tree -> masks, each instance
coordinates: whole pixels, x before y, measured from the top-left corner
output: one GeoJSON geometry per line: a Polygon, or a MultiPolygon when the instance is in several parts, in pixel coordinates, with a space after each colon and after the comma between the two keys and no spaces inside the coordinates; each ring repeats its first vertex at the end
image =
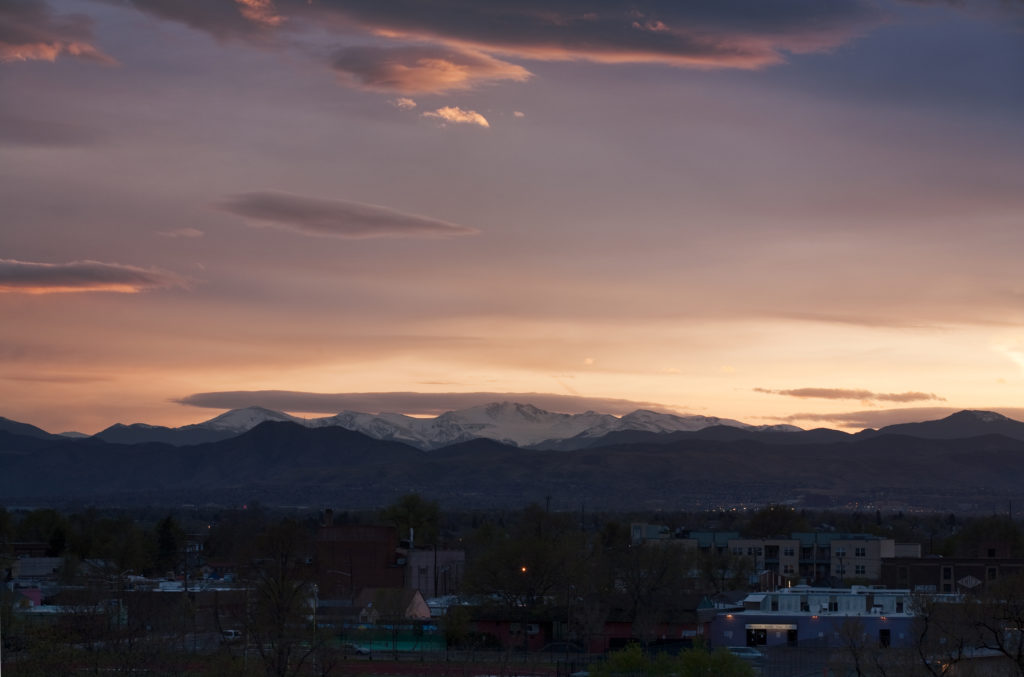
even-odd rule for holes
{"type": "Polygon", "coordinates": [[[1024,575],[1019,575],[1002,580],[991,586],[981,598],[967,606],[970,619],[977,634],[977,642],[980,647],[996,651],[1006,657],[1014,666],[1018,675],[1024,676],[1024,575]]]}
{"type": "Polygon", "coordinates": [[[626,594],[630,602],[630,616],[633,622],[634,635],[646,644],[655,638],[655,630],[684,588],[691,563],[690,554],[675,544],[650,543],[637,546],[629,546],[617,553],[613,560],[615,579],[619,588],[626,594]]]}
{"type": "Polygon", "coordinates": [[[597,677],[617,677],[621,675],[651,677],[753,677],[755,672],[752,666],[723,648],[711,652],[701,646],[681,652],[677,657],[666,654],[648,655],[639,645],[633,644],[622,650],[611,652],[606,661],[591,667],[590,672],[597,677]]]}
{"type": "Polygon", "coordinates": [[[308,536],[295,521],[285,520],[270,527],[262,537],[259,550],[264,556],[253,563],[248,582],[252,590],[248,606],[248,634],[262,660],[267,677],[289,677],[300,673],[304,665],[318,647],[315,631],[315,588],[304,564],[308,536]]]}
{"type": "Polygon", "coordinates": [[[438,502],[426,500],[417,493],[410,493],[403,496],[382,511],[381,518],[396,527],[400,538],[404,538],[412,534],[415,544],[423,546],[436,545],[439,535],[440,513],[438,502]]]}
{"type": "Polygon", "coordinates": [[[185,534],[172,515],[168,515],[156,525],[155,533],[156,545],[156,557],[155,562],[158,572],[176,571],[178,564],[182,559],[185,542],[185,534]]]}

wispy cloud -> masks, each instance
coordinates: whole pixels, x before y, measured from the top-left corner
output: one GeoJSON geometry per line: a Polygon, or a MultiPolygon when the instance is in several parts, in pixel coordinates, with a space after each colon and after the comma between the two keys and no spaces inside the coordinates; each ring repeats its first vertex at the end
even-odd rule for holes
{"type": "Polygon", "coordinates": [[[380,206],[349,201],[320,199],[273,191],[259,191],[232,196],[218,205],[225,211],[273,226],[313,236],[359,239],[374,238],[433,238],[475,234],[476,229],[424,216],[406,213],[380,206]]]}
{"type": "Polygon", "coordinates": [[[38,60],[52,62],[63,55],[113,65],[116,61],[92,44],[92,21],[87,17],[79,14],[56,16],[44,0],[7,0],[0,4],[0,63],[38,60]]]}
{"type": "Polygon", "coordinates": [[[782,389],[778,390],[762,388],[753,388],[755,392],[800,398],[815,399],[848,400],[892,402],[939,401],[945,401],[945,399],[934,394],[921,392],[887,393],[877,393],[869,390],[853,389],[808,387],[795,389],[782,389]]]}
{"type": "Polygon", "coordinates": [[[469,89],[482,84],[504,80],[523,81],[532,75],[525,68],[496,58],[479,51],[437,46],[367,47],[345,48],[335,53],[332,63],[334,69],[340,73],[347,83],[368,90],[410,94],[435,93],[469,89]]]}
{"type": "Polygon", "coordinates": [[[618,415],[626,414],[639,409],[647,409],[671,412],[674,408],[655,403],[612,398],[588,397],[547,393],[486,392],[452,393],[386,392],[352,393],[316,393],[296,391],[265,390],[261,391],[235,391],[196,393],[173,401],[181,404],[206,408],[225,409],[258,406],[285,411],[332,414],[347,410],[361,411],[369,413],[396,412],[412,415],[438,415],[445,412],[494,402],[509,401],[530,404],[549,411],[572,413],[596,411],[618,415]]]}
{"type": "Polygon", "coordinates": [[[109,377],[105,376],[83,375],[59,374],[7,374],[0,375],[0,379],[11,381],[33,383],[81,384],[106,382],[113,380],[109,377]]]}
{"type": "Polygon", "coordinates": [[[287,16],[279,11],[273,2],[266,0],[205,0],[201,2],[178,2],[171,0],[126,0],[132,7],[164,19],[181,23],[192,28],[206,32],[221,40],[236,38],[261,41],[287,21],[287,16]]]}
{"type": "Polygon", "coordinates": [[[242,16],[251,21],[268,26],[274,27],[279,26],[287,20],[283,15],[279,14],[275,8],[273,0],[235,0],[236,3],[242,16]]]}
{"type": "Polygon", "coordinates": [[[87,260],[56,264],[0,259],[0,293],[15,293],[38,294],[81,292],[105,292],[134,293],[154,289],[186,286],[183,279],[170,273],[154,269],[146,269],[133,266],[87,260]]]}
{"type": "Polygon", "coordinates": [[[158,234],[164,237],[173,238],[200,238],[204,236],[204,231],[190,227],[186,227],[167,231],[160,231],[158,234]]]}
{"type": "Polygon", "coordinates": [[[416,101],[410,98],[406,97],[398,97],[391,102],[396,107],[405,110],[410,110],[417,107],[416,101]]]}
{"type": "Polygon", "coordinates": [[[812,52],[836,47],[884,20],[880,11],[869,0],[836,0],[826,3],[776,3],[769,8],[757,0],[741,0],[725,3],[669,3],[646,1],[599,0],[584,7],[568,0],[496,0],[484,3],[424,4],[409,0],[383,3],[376,0],[321,0],[311,10],[331,14],[388,38],[434,42],[513,57],[540,60],[583,60],[606,63],[660,63],[674,66],[705,68],[757,68],[785,61],[785,54],[812,52]]]}
{"type": "Polygon", "coordinates": [[[884,22],[883,13],[872,0],[832,0],[826,3],[777,3],[767,7],[758,0],[713,3],[601,0],[582,6],[573,0],[497,0],[475,3],[424,3],[413,0],[319,0],[313,4],[304,0],[207,0],[198,4],[163,0],[126,0],[139,9],[204,30],[220,38],[236,36],[264,40],[269,32],[286,24],[292,31],[311,25],[350,35],[355,30],[390,41],[392,45],[349,47],[335,54],[334,67],[347,76],[347,83],[368,89],[408,92],[434,92],[473,87],[485,82],[527,79],[529,71],[504,59],[614,63],[655,63],[679,67],[756,69],[784,62],[787,54],[832,50],[884,22]]]}
{"type": "Polygon", "coordinates": [[[485,128],[489,128],[490,124],[484,116],[473,110],[464,110],[456,106],[447,106],[436,110],[423,112],[421,116],[439,119],[448,122],[458,124],[470,124],[480,126],[485,128]]]}

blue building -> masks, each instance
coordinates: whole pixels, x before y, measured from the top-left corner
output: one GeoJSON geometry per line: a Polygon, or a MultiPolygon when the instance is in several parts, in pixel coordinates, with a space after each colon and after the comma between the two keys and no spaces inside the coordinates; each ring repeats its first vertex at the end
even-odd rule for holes
{"type": "Polygon", "coordinates": [[[877,641],[879,646],[908,647],[913,643],[912,627],[914,620],[912,598],[910,590],[893,590],[854,586],[850,588],[815,588],[807,586],[794,586],[776,591],[750,594],[743,601],[743,608],[717,614],[711,625],[711,642],[713,646],[758,646],[837,647],[844,645],[844,637],[853,631],[868,641],[877,641]]]}

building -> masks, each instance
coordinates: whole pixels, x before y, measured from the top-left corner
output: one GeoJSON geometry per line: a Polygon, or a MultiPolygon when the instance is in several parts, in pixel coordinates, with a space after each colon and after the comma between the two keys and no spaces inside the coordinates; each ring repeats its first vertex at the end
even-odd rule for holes
{"type": "Polygon", "coordinates": [[[905,588],[918,593],[961,594],[975,594],[983,592],[993,583],[1002,579],[1024,573],[1024,558],[948,558],[938,557],[916,558],[897,557],[882,561],[880,580],[884,585],[905,588]]]}
{"type": "Polygon", "coordinates": [[[773,592],[750,594],[743,601],[743,609],[717,615],[711,625],[711,642],[713,646],[756,646],[835,647],[843,646],[845,634],[854,626],[867,637],[876,638],[879,646],[911,647],[913,640],[912,592],[908,590],[892,590],[854,586],[850,588],[818,588],[806,586],[794,586],[773,592]]]}
{"type": "Polygon", "coordinates": [[[679,531],[673,534],[667,527],[635,523],[630,526],[633,544],[646,543],[664,544],[677,543],[705,554],[724,555],[748,558],[754,569],[765,583],[761,587],[774,588],[782,582],[836,583],[855,581],[869,583],[881,581],[882,560],[900,555],[911,556],[920,555],[920,544],[897,544],[893,539],[867,534],[824,532],[794,532],[787,537],[765,538],[741,538],[737,532],[701,532],[679,531]]]}

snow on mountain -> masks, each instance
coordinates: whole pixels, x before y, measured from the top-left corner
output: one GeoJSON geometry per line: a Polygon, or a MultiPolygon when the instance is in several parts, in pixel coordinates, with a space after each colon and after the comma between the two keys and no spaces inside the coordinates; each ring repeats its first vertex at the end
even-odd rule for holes
{"type": "Polygon", "coordinates": [[[799,432],[804,431],[800,427],[789,424],[775,424],[773,425],[766,425],[754,426],[753,429],[759,432],[778,432],[782,433],[799,432]]]}
{"type": "Polygon", "coordinates": [[[184,426],[181,428],[187,430],[202,429],[242,433],[249,430],[257,425],[266,421],[288,421],[303,424],[303,419],[281,412],[255,406],[231,410],[202,423],[184,426]]]}
{"type": "Polygon", "coordinates": [[[425,419],[425,431],[437,446],[482,437],[521,446],[539,443],[547,439],[572,437],[590,428],[618,418],[610,415],[588,412],[580,414],[570,414],[547,412],[531,405],[511,402],[502,402],[478,406],[456,411],[447,412],[434,419],[425,419]]]}
{"type": "Polygon", "coordinates": [[[319,427],[338,426],[359,432],[376,439],[401,442],[422,448],[433,446],[430,439],[418,429],[421,419],[394,413],[369,414],[360,412],[345,411],[333,416],[306,420],[305,424],[310,427],[319,427]]]}
{"type": "Polygon", "coordinates": [[[983,423],[990,423],[1006,421],[1010,421],[1013,420],[996,412],[989,411],[969,410],[965,410],[960,413],[966,418],[973,418],[983,423]]]}
{"type": "Polygon", "coordinates": [[[434,418],[418,418],[396,413],[373,414],[351,411],[343,411],[333,416],[305,419],[261,407],[253,407],[231,410],[205,422],[182,427],[177,431],[210,432],[240,434],[266,421],[287,421],[310,427],[340,426],[377,439],[400,442],[426,450],[478,438],[486,438],[518,446],[528,446],[547,441],[581,437],[596,438],[615,431],[632,430],[659,433],[700,430],[712,426],[725,425],[745,429],[800,430],[792,426],[751,426],[738,421],[697,415],[685,416],[638,410],[621,417],[590,411],[578,414],[555,413],[543,410],[532,405],[505,401],[492,403],[444,413],[434,418]]]}

